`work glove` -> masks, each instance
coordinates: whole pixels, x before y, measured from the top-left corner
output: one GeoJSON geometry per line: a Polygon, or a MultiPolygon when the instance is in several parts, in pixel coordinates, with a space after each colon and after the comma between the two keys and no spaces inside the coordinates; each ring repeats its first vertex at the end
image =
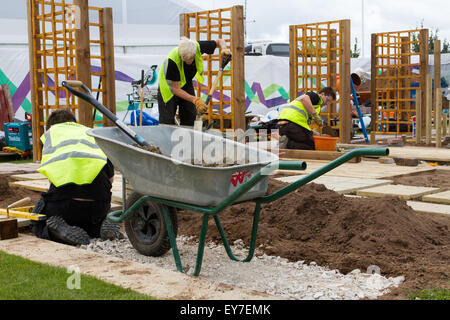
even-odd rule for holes
{"type": "Polygon", "coordinates": [[[220,53],[222,56],[227,55],[231,55],[231,51],[227,48],[222,48],[220,53]]]}
{"type": "Polygon", "coordinates": [[[197,113],[200,114],[207,113],[208,109],[207,105],[204,102],[201,97],[196,97],[194,101],[195,106],[197,110],[197,113]]]}
{"type": "Polygon", "coordinates": [[[316,113],[314,114],[313,114],[312,118],[312,122],[317,125],[321,127],[323,126],[323,122],[319,115],[316,113]]]}

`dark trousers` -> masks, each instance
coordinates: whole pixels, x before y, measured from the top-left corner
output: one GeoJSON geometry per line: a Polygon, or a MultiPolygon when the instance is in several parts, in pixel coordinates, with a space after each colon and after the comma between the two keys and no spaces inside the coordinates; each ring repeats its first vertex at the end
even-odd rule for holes
{"type": "Polygon", "coordinates": [[[279,134],[282,135],[287,136],[288,140],[287,147],[289,149],[314,150],[315,150],[315,146],[313,136],[313,132],[308,130],[303,127],[292,122],[288,122],[279,126],[279,134]]]}
{"type": "MultiPolygon", "coordinates": [[[[44,201],[42,197],[35,207],[37,213],[44,214],[48,218],[55,215],[61,216],[69,225],[81,227],[83,229],[88,233],[91,238],[96,238],[100,237],[100,229],[102,223],[110,209],[110,203],[97,201],[80,201],[72,199],[57,201],[44,201]]],[[[32,231],[38,238],[54,240],[48,230],[45,221],[31,222],[32,231]]]]}
{"type": "MultiPolygon", "coordinates": [[[[177,96],[174,96],[165,104],[159,89],[158,87],[158,93],[157,97],[158,99],[159,119],[159,123],[164,124],[175,124],[174,118],[178,107],[179,109],[180,125],[187,126],[193,126],[196,118],[197,112],[196,108],[194,104],[181,98],[177,96]]],[[[195,95],[194,89],[192,85],[185,85],[182,89],[191,95],[195,95]]]]}

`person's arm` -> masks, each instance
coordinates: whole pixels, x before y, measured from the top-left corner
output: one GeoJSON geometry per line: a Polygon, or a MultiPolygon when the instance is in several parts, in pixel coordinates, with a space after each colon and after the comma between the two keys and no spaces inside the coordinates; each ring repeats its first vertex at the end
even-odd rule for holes
{"type": "Polygon", "coordinates": [[[223,49],[227,47],[225,40],[221,39],[217,39],[216,42],[218,48],[223,49]]]}
{"type": "Polygon", "coordinates": [[[180,84],[182,83],[179,81],[172,81],[172,90],[173,94],[183,99],[192,103],[194,103],[194,101],[196,98],[196,96],[193,96],[186,92],[187,91],[182,90],[180,84]]]}
{"type": "Polygon", "coordinates": [[[300,101],[310,114],[315,114],[316,112],[315,107],[314,109],[313,105],[311,101],[311,98],[307,95],[303,95],[300,97],[300,101]]]}

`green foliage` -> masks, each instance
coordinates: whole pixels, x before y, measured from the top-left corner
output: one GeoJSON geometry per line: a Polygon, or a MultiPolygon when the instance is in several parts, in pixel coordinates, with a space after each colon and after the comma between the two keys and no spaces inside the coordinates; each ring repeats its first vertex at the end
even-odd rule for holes
{"type": "MultiPolygon", "coordinates": [[[[438,37],[439,29],[437,28],[434,30],[430,30],[428,48],[429,46],[429,54],[433,54],[435,49],[434,46],[434,42],[435,40],[439,40],[439,35],[438,37]]],[[[441,53],[450,53],[449,43],[448,43],[447,39],[443,39],[443,47],[441,51],[441,53]]],[[[412,48],[413,52],[420,52],[419,44],[412,44],[412,48]]],[[[423,29],[424,29],[424,20],[422,19],[420,27],[416,27],[416,30],[423,29]]],[[[419,41],[419,35],[417,34],[413,34],[413,41],[419,41]]]]}
{"type": "Polygon", "coordinates": [[[355,43],[353,49],[351,49],[351,58],[357,58],[359,57],[361,53],[361,49],[359,48],[358,47],[358,40],[356,36],[355,39],[355,43]]]}
{"type": "Polygon", "coordinates": [[[80,289],[69,289],[67,285],[68,279],[73,273],[68,273],[66,269],[38,263],[12,255],[0,251],[0,300],[149,300],[154,298],[142,294],[107,283],[90,276],[80,275],[80,289]]]}

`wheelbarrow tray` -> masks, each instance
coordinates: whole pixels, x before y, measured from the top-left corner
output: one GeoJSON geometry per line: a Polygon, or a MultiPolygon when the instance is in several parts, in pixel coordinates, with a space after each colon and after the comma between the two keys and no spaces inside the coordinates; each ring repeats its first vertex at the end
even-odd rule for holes
{"type": "MultiPolygon", "coordinates": [[[[223,137],[179,127],[163,125],[155,126],[133,127],[133,130],[150,144],[160,148],[162,155],[133,146],[135,142],[116,127],[90,129],[87,134],[94,137],[97,143],[114,165],[123,175],[135,190],[141,194],[194,205],[208,207],[216,206],[229,196],[261,169],[271,163],[279,160],[277,155],[267,151],[232,141],[223,137]],[[216,148],[221,148],[225,151],[233,150],[238,163],[245,163],[226,167],[208,167],[187,163],[169,156],[180,150],[180,140],[172,137],[181,135],[191,143],[191,147],[186,149],[181,159],[194,159],[194,150],[201,146],[202,152],[216,148]],[[248,164],[243,161],[249,159],[248,164]]],[[[235,201],[239,202],[253,199],[266,194],[269,178],[268,176],[235,201]]]]}

